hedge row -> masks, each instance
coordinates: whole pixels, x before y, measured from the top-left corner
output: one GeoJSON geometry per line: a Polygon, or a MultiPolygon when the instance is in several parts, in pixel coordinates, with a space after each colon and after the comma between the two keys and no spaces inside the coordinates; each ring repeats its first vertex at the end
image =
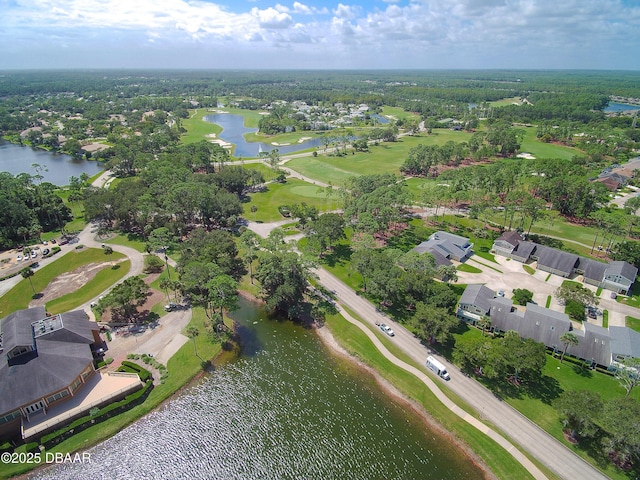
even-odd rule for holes
{"type": "Polygon", "coordinates": [[[142,381],[145,382],[150,379],[152,379],[152,373],[135,363],[124,360],[122,364],[117,370],[117,371],[133,373],[137,373],[142,381]]]}

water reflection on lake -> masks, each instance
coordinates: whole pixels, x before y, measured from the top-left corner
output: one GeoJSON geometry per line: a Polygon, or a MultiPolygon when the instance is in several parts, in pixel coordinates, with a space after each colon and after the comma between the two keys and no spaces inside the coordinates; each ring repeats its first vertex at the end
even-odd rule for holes
{"type": "Polygon", "coordinates": [[[322,145],[322,141],[315,133],[309,132],[309,137],[314,137],[299,143],[288,145],[274,145],[261,142],[247,142],[243,135],[250,133],[258,132],[258,128],[249,128],[244,125],[244,118],[239,114],[213,114],[204,116],[202,120],[222,126],[223,130],[219,137],[226,142],[233,143],[235,146],[234,156],[239,157],[257,157],[260,151],[267,152],[277,148],[280,154],[285,154],[295,152],[314,147],[318,147],[322,145]]]}
{"type": "Polygon", "coordinates": [[[479,479],[483,473],[451,443],[426,427],[412,412],[404,410],[381,394],[373,381],[350,364],[329,356],[313,331],[282,321],[268,320],[264,311],[241,299],[240,308],[233,316],[241,325],[245,353],[238,360],[224,366],[167,404],[93,449],[90,464],[66,464],[52,470],[38,472],[38,478],[199,479],[274,479],[479,479]]]}
{"type": "Polygon", "coordinates": [[[103,169],[101,164],[94,161],[78,160],[64,154],[54,153],[47,151],[0,141],[0,172],[8,172],[15,176],[21,173],[27,173],[31,175],[38,174],[32,166],[36,163],[45,168],[38,173],[43,176],[43,180],[60,186],[68,184],[71,176],[79,177],[82,173],[86,173],[91,177],[103,169]]]}

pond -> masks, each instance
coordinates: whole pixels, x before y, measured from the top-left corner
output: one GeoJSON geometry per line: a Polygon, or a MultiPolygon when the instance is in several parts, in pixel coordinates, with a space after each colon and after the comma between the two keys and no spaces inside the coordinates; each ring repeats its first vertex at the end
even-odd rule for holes
{"type": "Polygon", "coordinates": [[[329,354],[314,331],[285,321],[273,320],[253,304],[241,299],[240,308],[234,315],[242,341],[242,353],[238,359],[225,365],[157,410],[93,449],[90,464],[67,464],[37,473],[38,478],[104,478],[106,471],[110,478],[127,479],[157,478],[176,479],[184,478],[265,479],[456,479],[483,478],[483,473],[451,442],[426,426],[416,414],[398,405],[382,394],[374,381],[351,363],[329,354]]]}
{"type": "Polygon", "coordinates": [[[633,105],[617,103],[611,102],[605,107],[604,112],[618,112],[630,110],[640,110],[640,106],[636,105],[633,105]]]}
{"type": "Polygon", "coordinates": [[[39,174],[32,166],[33,164],[37,164],[44,168],[39,173],[43,176],[43,180],[59,186],[67,185],[71,176],[79,177],[83,173],[87,173],[90,177],[103,170],[102,164],[94,161],[89,161],[82,159],[78,160],[66,155],[14,144],[6,142],[0,140],[0,172],[8,172],[15,176],[21,173],[27,173],[31,175],[39,174]]]}
{"type": "Polygon", "coordinates": [[[276,148],[281,155],[321,146],[323,141],[311,131],[308,139],[298,143],[287,145],[274,145],[261,142],[249,142],[245,139],[244,135],[248,133],[254,133],[259,130],[256,128],[249,128],[244,125],[244,117],[240,115],[224,113],[225,114],[212,114],[203,116],[203,120],[220,126],[224,129],[218,137],[225,141],[235,145],[234,156],[244,158],[258,157],[260,152],[268,152],[276,148]]]}

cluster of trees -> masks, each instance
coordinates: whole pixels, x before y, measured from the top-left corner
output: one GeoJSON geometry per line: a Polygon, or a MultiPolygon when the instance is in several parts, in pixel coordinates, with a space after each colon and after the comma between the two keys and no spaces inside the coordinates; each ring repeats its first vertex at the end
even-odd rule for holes
{"type": "Polygon", "coordinates": [[[21,174],[14,176],[6,172],[0,172],[0,248],[7,249],[22,243],[26,243],[32,239],[38,239],[42,232],[60,229],[72,218],[71,211],[55,193],[57,187],[50,183],[41,181],[42,176],[32,176],[28,174],[21,174]]]}
{"type": "Polygon", "coordinates": [[[569,436],[575,441],[593,442],[600,445],[604,454],[620,468],[628,470],[640,460],[640,403],[628,396],[615,398],[604,401],[598,392],[586,390],[579,391],[565,391],[555,400],[554,405],[561,417],[561,421],[569,436]]]}
{"type": "Polygon", "coordinates": [[[453,359],[466,372],[479,372],[487,378],[502,380],[506,379],[518,385],[522,383],[534,383],[541,378],[543,368],[546,362],[545,345],[530,339],[522,340],[519,333],[514,331],[509,331],[502,337],[468,337],[460,339],[456,342],[453,352],[453,359]]]}
{"type": "Polygon", "coordinates": [[[436,145],[432,145],[420,144],[410,149],[408,153],[408,157],[400,168],[401,172],[407,175],[428,177],[437,175],[437,165],[458,166],[469,154],[469,149],[466,142],[457,142],[449,141],[442,146],[436,145]]]}

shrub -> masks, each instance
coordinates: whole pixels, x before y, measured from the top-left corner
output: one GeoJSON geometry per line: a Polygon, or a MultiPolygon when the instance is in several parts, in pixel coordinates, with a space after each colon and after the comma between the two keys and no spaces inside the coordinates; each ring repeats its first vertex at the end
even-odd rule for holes
{"type": "Polygon", "coordinates": [[[144,273],[161,273],[164,267],[164,262],[156,255],[151,254],[144,257],[144,273]]]}
{"type": "Polygon", "coordinates": [[[106,357],[108,358],[105,358],[104,362],[106,362],[104,363],[108,365],[112,363],[113,363],[114,359],[111,357],[106,357]]]}
{"type": "Polygon", "coordinates": [[[532,301],[533,297],[533,292],[526,289],[517,288],[513,290],[513,300],[520,305],[523,306],[532,301]]]}
{"type": "Polygon", "coordinates": [[[567,300],[565,308],[565,312],[568,316],[574,320],[581,322],[585,320],[585,307],[580,303],[574,300],[567,300]]]}

